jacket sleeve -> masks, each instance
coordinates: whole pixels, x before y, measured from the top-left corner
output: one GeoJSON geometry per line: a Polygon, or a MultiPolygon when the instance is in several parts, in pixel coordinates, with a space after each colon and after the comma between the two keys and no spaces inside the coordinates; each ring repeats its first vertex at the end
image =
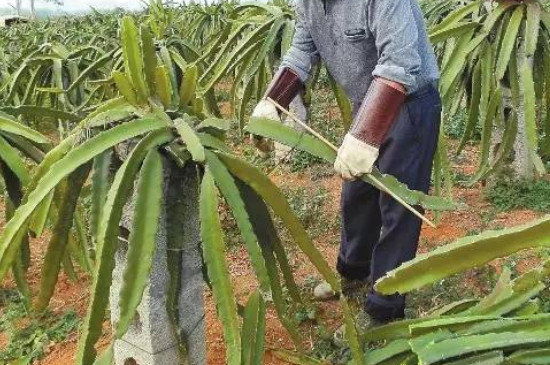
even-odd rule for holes
{"type": "Polygon", "coordinates": [[[318,52],[305,21],[304,15],[298,1],[295,8],[296,14],[295,34],[294,34],[292,43],[281,64],[281,69],[285,68],[290,68],[298,75],[302,82],[307,82],[312,68],[319,60],[318,52]]]}
{"type": "Polygon", "coordinates": [[[418,50],[418,26],[413,14],[410,0],[368,0],[368,22],[369,28],[374,37],[378,55],[378,62],[373,72],[373,76],[380,77],[403,84],[409,94],[417,89],[417,79],[421,66],[421,60],[418,50]]]}

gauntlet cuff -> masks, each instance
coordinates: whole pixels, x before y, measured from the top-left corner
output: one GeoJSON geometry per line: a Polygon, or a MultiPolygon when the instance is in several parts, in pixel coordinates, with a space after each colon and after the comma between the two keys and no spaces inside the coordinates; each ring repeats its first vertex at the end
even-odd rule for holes
{"type": "Polygon", "coordinates": [[[303,83],[295,72],[289,68],[284,68],[276,74],[266,94],[266,97],[270,98],[286,109],[288,109],[291,102],[298,94],[303,89],[304,85],[303,83]]]}
{"type": "Polygon", "coordinates": [[[365,143],[378,148],[380,147],[399,113],[401,108],[405,102],[406,96],[403,92],[389,85],[378,79],[374,79],[360,108],[353,124],[350,130],[350,134],[365,143]]]}

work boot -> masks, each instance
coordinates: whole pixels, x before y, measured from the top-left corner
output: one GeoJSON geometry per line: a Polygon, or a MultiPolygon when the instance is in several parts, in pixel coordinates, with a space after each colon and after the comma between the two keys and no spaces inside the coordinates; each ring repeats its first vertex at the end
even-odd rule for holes
{"type": "Polygon", "coordinates": [[[370,276],[363,279],[349,279],[342,277],[341,280],[341,285],[342,293],[345,297],[351,301],[356,302],[356,304],[362,305],[369,291],[371,284],[371,280],[370,276]]]}
{"type": "MultiPolygon", "coordinates": [[[[371,329],[390,323],[392,321],[384,320],[379,320],[371,316],[362,309],[355,315],[355,325],[359,336],[361,336],[371,329]]],[[[333,336],[333,342],[336,346],[340,347],[344,347],[346,344],[346,325],[344,324],[338,328],[335,332],[333,336]]]]}
{"type": "MultiPolygon", "coordinates": [[[[365,298],[369,289],[370,277],[361,280],[355,279],[347,279],[341,276],[341,286],[342,294],[349,299],[357,302],[365,298]]],[[[340,293],[336,293],[332,288],[328,282],[323,282],[314,288],[314,299],[324,301],[338,299],[340,293]]]]}

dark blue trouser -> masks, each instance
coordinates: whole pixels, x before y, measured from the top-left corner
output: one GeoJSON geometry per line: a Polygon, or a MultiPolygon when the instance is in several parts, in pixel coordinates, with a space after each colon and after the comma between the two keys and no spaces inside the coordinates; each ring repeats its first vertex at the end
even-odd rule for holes
{"type": "MultiPolygon", "coordinates": [[[[342,209],[342,240],[337,267],[340,274],[347,279],[364,279],[370,275],[374,283],[388,272],[415,257],[421,228],[421,221],[392,198],[362,181],[344,182],[341,199],[342,209]]],[[[409,96],[380,150],[380,154],[377,164],[381,172],[392,175],[412,189],[428,192],[430,184],[433,161],[439,133],[441,109],[441,100],[436,87],[428,86],[409,96]]],[[[383,296],[371,291],[366,300],[365,309],[372,316],[381,320],[390,320],[404,317],[405,297],[401,295],[383,296]]]]}

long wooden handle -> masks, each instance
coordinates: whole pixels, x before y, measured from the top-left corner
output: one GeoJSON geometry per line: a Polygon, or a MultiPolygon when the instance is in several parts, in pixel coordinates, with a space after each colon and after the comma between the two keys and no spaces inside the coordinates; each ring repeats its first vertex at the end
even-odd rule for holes
{"type": "Polygon", "coordinates": [[[320,134],[314,130],[304,122],[302,121],[295,115],[291,112],[287,110],[271,98],[268,97],[267,100],[273,104],[276,108],[289,117],[313,135],[322,141],[332,149],[337,152],[338,148],[320,134]]]}
{"type": "MultiPolygon", "coordinates": [[[[297,123],[309,132],[314,136],[318,138],[322,141],[328,146],[336,152],[339,151],[337,147],[313,129],[291,112],[287,110],[274,100],[268,97],[267,100],[273,104],[277,109],[297,123]]],[[[375,177],[371,175],[368,176],[373,182],[377,184],[379,189],[389,195],[398,202],[406,208],[412,213],[423,221],[431,227],[436,228],[436,225],[419,212],[406,202],[400,197],[390,190],[385,187],[382,182],[375,177]]]]}

